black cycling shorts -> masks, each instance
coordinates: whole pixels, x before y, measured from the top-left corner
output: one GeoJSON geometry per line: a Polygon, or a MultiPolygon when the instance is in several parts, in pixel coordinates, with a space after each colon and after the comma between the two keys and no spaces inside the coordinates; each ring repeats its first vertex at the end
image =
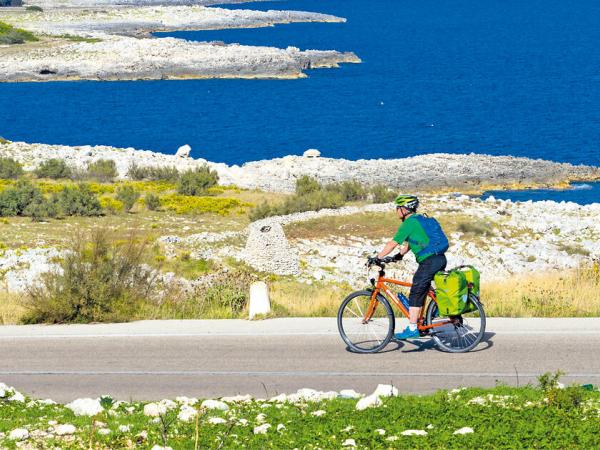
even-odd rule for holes
{"type": "Polygon", "coordinates": [[[423,307],[427,294],[431,287],[431,283],[434,277],[437,272],[445,270],[447,263],[444,253],[439,255],[432,255],[418,265],[419,266],[413,278],[413,284],[410,291],[409,298],[409,305],[412,307],[423,307]]]}

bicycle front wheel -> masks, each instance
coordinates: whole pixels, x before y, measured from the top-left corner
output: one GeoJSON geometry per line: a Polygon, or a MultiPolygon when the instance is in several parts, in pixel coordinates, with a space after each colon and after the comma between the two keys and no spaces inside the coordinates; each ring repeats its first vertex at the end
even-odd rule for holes
{"type": "Polygon", "coordinates": [[[372,300],[372,292],[367,290],[352,293],[343,301],[339,309],[337,319],[339,333],[350,350],[359,353],[374,353],[383,349],[390,341],[394,332],[395,322],[393,311],[388,301],[381,294],[372,300]]]}
{"type": "Polygon", "coordinates": [[[470,311],[459,316],[445,317],[440,316],[436,301],[431,301],[428,306],[426,314],[426,325],[437,324],[441,325],[430,329],[430,334],[439,349],[446,352],[457,353],[467,352],[475,348],[480,342],[484,336],[486,324],[486,318],[483,306],[477,297],[471,295],[469,298],[470,307],[470,311]]]}

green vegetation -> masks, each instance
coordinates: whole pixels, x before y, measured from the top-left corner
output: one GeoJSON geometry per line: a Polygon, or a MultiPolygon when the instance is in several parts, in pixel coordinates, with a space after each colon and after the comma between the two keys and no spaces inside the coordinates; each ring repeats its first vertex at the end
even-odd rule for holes
{"type": "Polygon", "coordinates": [[[144,204],[145,202],[146,208],[150,211],[155,211],[159,209],[161,205],[160,197],[159,196],[152,193],[147,193],[144,199],[144,204]]]}
{"type": "Polygon", "coordinates": [[[21,164],[13,158],[1,157],[0,160],[0,179],[16,179],[23,175],[23,169],[21,164]]]}
{"type": "Polygon", "coordinates": [[[219,179],[217,172],[212,170],[206,165],[192,170],[188,170],[180,175],[177,187],[177,192],[182,195],[195,196],[205,195],[208,189],[217,185],[219,179]]]}
{"type": "Polygon", "coordinates": [[[54,158],[43,161],[38,168],[34,171],[35,175],[39,178],[60,179],[66,179],[72,177],[72,170],[66,163],[63,159],[54,158]]]}
{"type": "Polygon", "coordinates": [[[141,193],[128,184],[117,189],[116,199],[123,204],[123,208],[125,212],[130,212],[133,207],[137,201],[140,197],[141,193]]]}
{"type": "Polygon", "coordinates": [[[88,165],[86,176],[91,179],[93,179],[102,182],[110,182],[114,180],[118,174],[116,168],[116,164],[113,160],[105,159],[100,159],[93,162],[88,165]]]}
{"type": "Polygon", "coordinates": [[[590,256],[590,252],[586,249],[576,244],[572,244],[562,243],[558,246],[560,250],[565,252],[569,255],[571,256],[576,255],[586,256],[590,256]]]}
{"type": "Polygon", "coordinates": [[[394,198],[395,193],[387,188],[379,185],[367,188],[355,181],[347,181],[325,185],[321,185],[316,179],[305,175],[296,180],[295,195],[287,198],[281,203],[274,205],[264,202],[259,205],[251,211],[250,218],[254,221],[270,216],[291,214],[296,212],[315,211],[327,208],[337,209],[343,206],[348,202],[366,201],[370,199],[376,202],[386,202],[394,198]]]}
{"type": "Polygon", "coordinates": [[[31,12],[43,12],[43,8],[42,8],[39,6],[36,5],[26,6],[25,10],[31,12]]]}
{"type": "Polygon", "coordinates": [[[547,389],[531,386],[518,388],[499,386],[491,389],[471,388],[449,391],[441,391],[427,395],[406,395],[382,399],[383,406],[356,411],[356,400],[340,398],[313,402],[303,401],[278,403],[259,400],[229,404],[229,411],[201,408],[201,401],[192,405],[179,401],[160,415],[157,423],[144,414],[144,402],[115,402],[109,397],[102,397],[101,404],[105,409],[93,417],[77,416],[63,405],[46,405],[40,402],[23,403],[0,400],[0,431],[6,435],[0,442],[3,447],[14,449],[19,443],[7,438],[10,431],[19,428],[26,428],[31,436],[26,442],[32,448],[85,448],[104,449],[127,448],[150,448],[156,445],[177,449],[216,448],[232,449],[243,448],[305,449],[314,448],[333,449],[348,448],[493,449],[539,448],[548,449],[591,449],[600,447],[599,392],[574,386],[567,397],[577,397],[581,402],[553,403],[547,389]],[[73,436],[36,436],[35,430],[50,431],[48,420],[55,420],[60,424],[72,424],[76,428],[73,436]],[[179,412],[192,408],[192,418],[187,421],[180,419],[179,412]],[[423,435],[402,435],[407,430],[422,430],[423,435]],[[453,434],[468,427],[467,434],[453,434]],[[109,433],[98,432],[101,427],[108,429],[109,433]]]}
{"type": "Polygon", "coordinates": [[[176,167],[148,166],[142,167],[132,164],[128,170],[128,176],[133,180],[167,181],[175,184],[180,178],[180,174],[176,167]]]}
{"type": "Polygon", "coordinates": [[[19,28],[15,28],[11,25],[7,24],[3,22],[0,22],[0,44],[6,44],[10,45],[15,44],[22,44],[29,41],[37,41],[38,39],[30,32],[19,28]]]}
{"type": "Polygon", "coordinates": [[[73,187],[65,186],[57,196],[58,204],[63,214],[69,216],[99,216],[103,214],[102,207],[96,195],[91,190],[88,184],[81,184],[73,187]]]}
{"type": "Polygon", "coordinates": [[[109,238],[109,230],[96,230],[87,241],[83,236],[77,236],[60,264],[62,270],[45,273],[41,279],[41,285],[30,287],[24,304],[27,312],[22,321],[26,323],[64,323],[117,322],[131,319],[139,309],[141,304],[149,299],[155,287],[155,274],[142,266],[147,249],[147,241],[137,239],[132,234],[126,242],[120,242],[109,238]]]}
{"type": "Polygon", "coordinates": [[[1,136],[0,137],[0,145],[9,144],[10,142],[10,141],[6,139],[1,136]]]}
{"type": "Polygon", "coordinates": [[[59,36],[58,37],[74,42],[80,42],[93,43],[102,42],[102,40],[98,38],[93,38],[74,35],[68,34],[64,34],[59,36]]]}

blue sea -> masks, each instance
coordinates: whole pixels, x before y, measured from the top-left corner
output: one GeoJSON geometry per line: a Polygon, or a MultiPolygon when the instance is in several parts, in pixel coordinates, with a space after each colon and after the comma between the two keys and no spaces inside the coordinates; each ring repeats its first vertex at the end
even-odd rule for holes
{"type": "Polygon", "coordinates": [[[354,51],[364,63],[344,65],[339,69],[310,70],[305,80],[214,80],[0,84],[0,134],[8,139],[65,144],[98,144],[149,149],[171,154],[185,142],[193,147],[192,155],[229,164],[301,153],[308,148],[319,148],[324,156],[349,158],[393,158],[435,152],[505,154],[600,166],[600,2],[593,0],[507,0],[499,1],[461,0],[291,0],[233,5],[228,8],[307,10],[347,17],[347,23],[289,24],[266,28],[159,34],[194,40],[216,40],[252,45],[354,51]]]}

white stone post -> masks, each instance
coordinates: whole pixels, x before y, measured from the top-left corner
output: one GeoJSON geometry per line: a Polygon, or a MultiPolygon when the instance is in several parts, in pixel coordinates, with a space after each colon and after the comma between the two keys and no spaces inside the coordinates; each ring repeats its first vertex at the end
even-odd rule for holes
{"type": "Polygon", "coordinates": [[[267,283],[260,281],[253,283],[250,287],[249,312],[249,318],[252,319],[258,315],[264,314],[268,314],[271,310],[267,283]]]}

